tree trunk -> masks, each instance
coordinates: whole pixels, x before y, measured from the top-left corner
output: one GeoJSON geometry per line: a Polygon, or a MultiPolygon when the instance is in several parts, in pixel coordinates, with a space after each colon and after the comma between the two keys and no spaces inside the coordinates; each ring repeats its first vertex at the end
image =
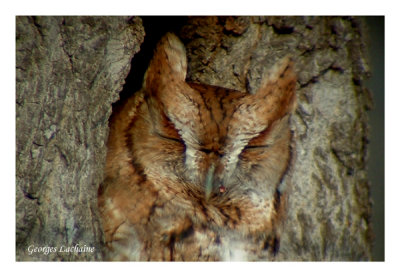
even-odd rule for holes
{"type": "Polygon", "coordinates": [[[106,151],[105,145],[108,134],[108,119],[112,111],[111,104],[117,100],[125,79],[129,71],[131,58],[138,51],[144,36],[144,32],[140,18],[108,17],[16,17],[16,92],[16,221],[16,260],[96,260],[101,259],[100,243],[103,238],[97,210],[97,189],[102,180],[106,151]]]}
{"type": "Polygon", "coordinates": [[[286,54],[294,58],[298,75],[298,106],[292,123],[295,134],[295,151],[290,184],[286,184],[288,197],[288,209],[277,260],[367,260],[371,258],[372,233],[370,220],[371,214],[370,190],[366,172],[368,127],[366,111],[370,108],[370,95],[362,84],[368,72],[365,57],[365,48],[362,22],[361,18],[317,17],[204,17],[189,19],[188,25],[183,28],[181,35],[188,42],[189,78],[193,81],[251,92],[257,91],[261,76],[286,54]]]}
{"type": "MultiPolygon", "coordinates": [[[[186,45],[189,64],[187,80],[254,93],[257,89],[262,75],[281,58],[288,55],[294,59],[298,78],[298,106],[292,121],[294,136],[293,164],[284,185],[288,198],[288,208],[277,260],[370,260],[371,241],[369,184],[366,175],[367,143],[368,129],[366,111],[370,105],[370,97],[362,82],[368,71],[365,60],[362,23],[360,19],[348,17],[189,17],[178,33],[186,45]]],[[[17,260],[99,260],[102,235],[97,212],[97,189],[102,179],[111,104],[116,101],[129,68],[130,59],[138,51],[144,35],[141,20],[116,17],[17,17],[17,182],[16,186],[17,244],[17,260]],[[77,245],[95,247],[95,252],[69,253],[55,251],[46,255],[42,252],[30,254],[28,247],[67,247],[77,245]]],[[[152,23],[161,29],[171,18],[159,18],[152,23]]]]}

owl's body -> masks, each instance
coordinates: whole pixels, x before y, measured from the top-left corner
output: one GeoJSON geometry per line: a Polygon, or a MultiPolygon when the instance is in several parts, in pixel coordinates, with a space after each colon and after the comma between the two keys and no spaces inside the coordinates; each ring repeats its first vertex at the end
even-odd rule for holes
{"type": "Polygon", "coordinates": [[[285,60],[272,71],[257,93],[253,95],[211,86],[186,83],[186,56],[184,46],[175,35],[167,34],[159,43],[146,74],[142,90],[136,93],[113,118],[110,124],[110,130],[105,180],[99,192],[99,205],[105,234],[106,258],[112,260],[192,260],[262,259],[276,252],[279,241],[280,222],[284,214],[285,198],[278,188],[291,160],[289,117],[295,106],[295,78],[290,60],[285,60]]]}

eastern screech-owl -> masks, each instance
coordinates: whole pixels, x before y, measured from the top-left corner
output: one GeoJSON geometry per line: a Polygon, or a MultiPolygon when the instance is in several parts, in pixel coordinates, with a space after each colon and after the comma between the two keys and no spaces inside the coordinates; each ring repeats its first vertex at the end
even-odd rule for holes
{"type": "Polygon", "coordinates": [[[185,82],[187,63],[184,45],[175,35],[168,33],[159,42],[144,78],[143,88],[127,101],[124,106],[111,120],[105,179],[99,191],[99,204],[105,236],[105,258],[111,260],[245,260],[272,259],[278,248],[280,223],[284,214],[285,195],[280,192],[278,187],[289,165],[291,156],[289,118],[295,106],[295,89],[296,81],[291,60],[285,59],[274,67],[265,78],[256,94],[249,94],[213,86],[185,82]]]}

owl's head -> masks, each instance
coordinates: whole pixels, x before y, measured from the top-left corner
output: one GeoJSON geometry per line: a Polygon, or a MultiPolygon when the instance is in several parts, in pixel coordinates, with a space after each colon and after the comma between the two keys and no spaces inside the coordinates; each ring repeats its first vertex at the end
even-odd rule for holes
{"type": "Polygon", "coordinates": [[[268,196],[273,195],[288,165],[290,157],[290,143],[291,135],[289,125],[289,118],[295,106],[295,91],[296,79],[290,59],[284,59],[272,69],[262,82],[256,94],[249,94],[217,87],[190,83],[185,82],[187,67],[185,47],[175,35],[169,33],[159,43],[146,73],[143,85],[144,101],[137,111],[137,116],[130,130],[135,163],[143,168],[145,173],[153,182],[162,186],[175,186],[179,184],[185,189],[203,197],[207,202],[243,195],[268,196]]]}

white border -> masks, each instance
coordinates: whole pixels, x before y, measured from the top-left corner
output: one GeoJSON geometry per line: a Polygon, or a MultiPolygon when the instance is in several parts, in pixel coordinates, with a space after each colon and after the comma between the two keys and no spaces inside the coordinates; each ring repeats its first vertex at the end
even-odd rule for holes
{"type": "Polygon", "coordinates": [[[1,124],[3,128],[1,143],[1,176],[3,176],[1,207],[3,224],[1,230],[3,241],[0,249],[1,263],[7,265],[3,272],[10,270],[33,276],[55,275],[60,276],[104,274],[100,276],[115,275],[116,270],[124,270],[122,274],[152,276],[152,275],[195,276],[213,275],[226,276],[232,275],[249,276],[285,275],[326,276],[351,275],[356,274],[360,276],[392,276],[398,274],[399,248],[399,194],[398,160],[400,156],[398,144],[400,140],[399,127],[399,100],[400,90],[397,86],[399,58],[399,15],[396,1],[351,1],[347,0],[325,1],[269,1],[265,0],[225,1],[212,0],[190,1],[165,0],[157,1],[85,1],[81,0],[63,1],[30,1],[9,1],[2,4],[1,27],[2,31],[1,56],[1,77],[4,89],[1,104],[1,124]],[[386,262],[360,263],[231,263],[78,263],[35,263],[15,262],[15,15],[124,15],[126,14],[147,15],[297,15],[385,15],[386,38],[385,47],[385,162],[385,258],[386,262]]]}

